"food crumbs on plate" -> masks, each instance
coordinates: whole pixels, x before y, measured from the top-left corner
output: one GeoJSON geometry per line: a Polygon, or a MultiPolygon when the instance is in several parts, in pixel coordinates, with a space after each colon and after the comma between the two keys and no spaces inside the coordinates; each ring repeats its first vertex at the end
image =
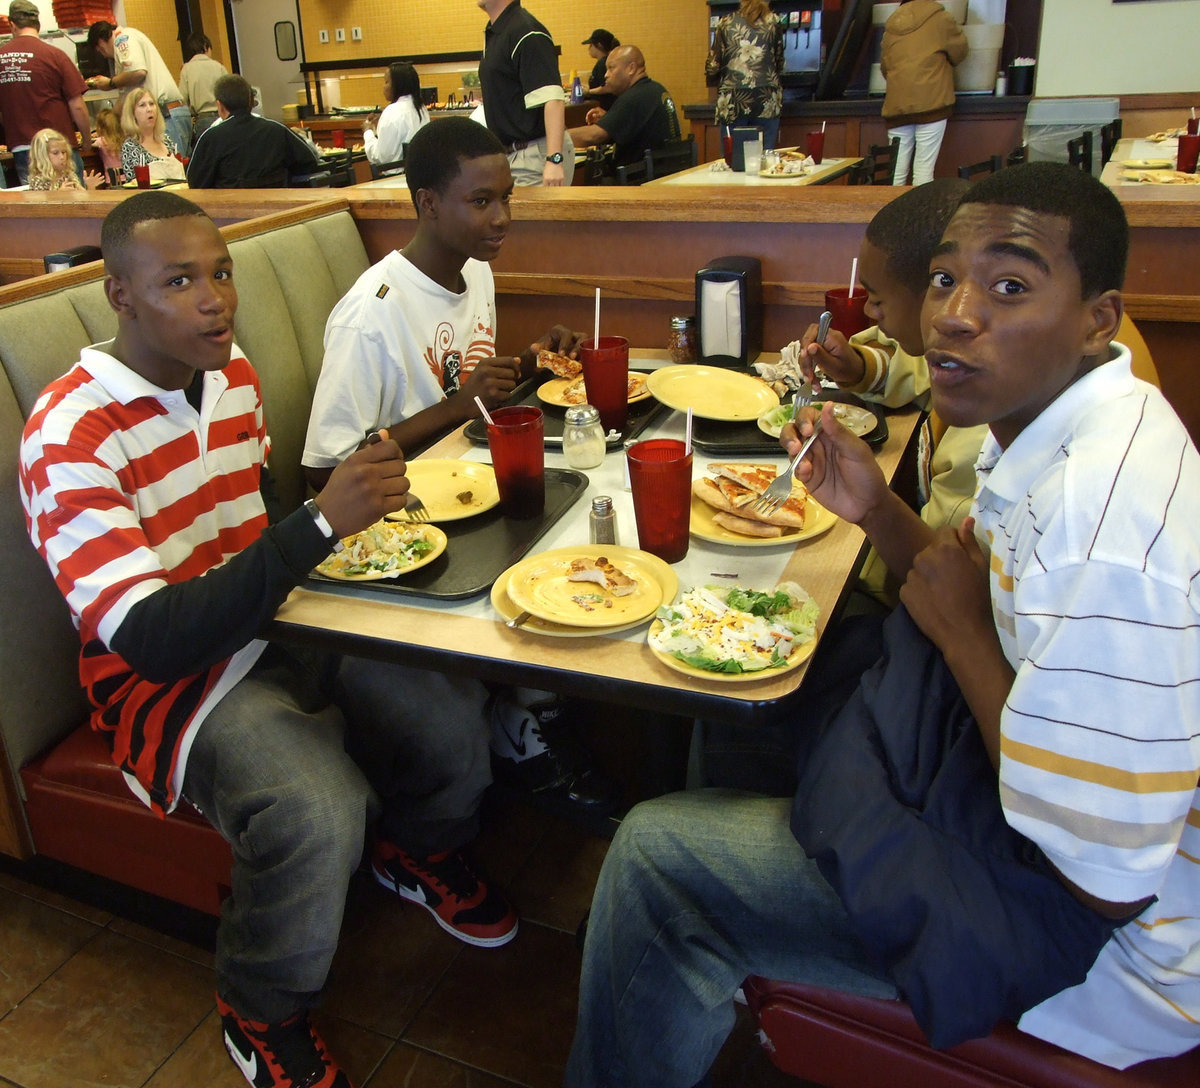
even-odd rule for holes
{"type": "Polygon", "coordinates": [[[738,578],[740,574],[734,573],[710,572],[711,577],[734,579],[738,578]]]}
{"type": "Polygon", "coordinates": [[[457,501],[464,505],[469,505],[473,499],[473,492],[469,490],[458,493],[456,496],[457,501]]]}

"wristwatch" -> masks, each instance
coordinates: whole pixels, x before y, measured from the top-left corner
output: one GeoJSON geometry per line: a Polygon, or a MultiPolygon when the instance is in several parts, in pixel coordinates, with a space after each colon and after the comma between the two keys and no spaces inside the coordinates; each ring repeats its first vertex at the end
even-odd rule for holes
{"type": "Polygon", "coordinates": [[[333,552],[337,553],[344,550],[344,545],[341,539],[335,532],[313,499],[309,499],[304,502],[304,507],[312,517],[318,528],[326,538],[333,552]]]}
{"type": "Polygon", "coordinates": [[[564,160],[564,155],[560,152],[552,154],[546,156],[546,161],[553,164],[561,165],[564,160]]]}

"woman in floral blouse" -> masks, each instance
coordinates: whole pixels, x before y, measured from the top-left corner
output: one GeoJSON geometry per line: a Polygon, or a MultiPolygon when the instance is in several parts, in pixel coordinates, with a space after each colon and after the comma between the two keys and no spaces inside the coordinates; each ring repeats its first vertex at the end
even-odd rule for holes
{"type": "Polygon", "coordinates": [[[176,159],[176,145],[166,132],[162,114],[154,97],[148,90],[143,88],[129,92],[121,108],[121,122],[126,138],[121,148],[122,171],[127,180],[134,180],[136,166],[169,163],[174,165],[159,168],[163,177],[183,177],[182,168],[176,159]]]}
{"type": "Polygon", "coordinates": [[[706,80],[709,85],[717,85],[716,121],[726,136],[732,127],[754,127],[761,130],[764,150],[776,147],[782,99],[780,76],[784,62],[783,31],[777,17],[771,13],[766,0],[741,0],[738,11],[720,19],[715,32],[713,44],[706,62],[706,80]]]}

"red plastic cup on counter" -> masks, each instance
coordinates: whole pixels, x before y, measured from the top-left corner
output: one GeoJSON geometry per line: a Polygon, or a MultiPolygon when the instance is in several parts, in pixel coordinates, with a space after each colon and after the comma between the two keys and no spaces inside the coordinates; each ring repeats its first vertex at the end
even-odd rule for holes
{"type": "Polygon", "coordinates": [[[134,171],[136,183],[139,189],[150,189],[150,168],[148,164],[134,166],[134,171]]]}
{"type": "Polygon", "coordinates": [[[813,160],[815,164],[821,164],[823,156],[825,133],[819,130],[815,130],[807,133],[806,142],[806,149],[807,153],[813,160]]]}
{"type": "Polygon", "coordinates": [[[732,135],[727,128],[722,133],[722,142],[723,154],[726,165],[731,167],[733,159],[733,140],[732,135]]]}
{"type": "Polygon", "coordinates": [[[828,290],[825,295],[825,308],[832,314],[831,327],[848,337],[869,327],[871,323],[865,313],[865,306],[869,293],[863,288],[857,285],[852,296],[848,287],[828,290]]]}
{"type": "Polygon", "coordinates": [[[618,336],[601,336],[598,342],[589,337],[579,343],[579,356],[589,403],[597,408],[604,430],[624,431],[628,414],[628,339],[618,336]]]}
{"type": "Polygon", "coordinates": [[[518,405],[493,409],[490,414],[493,422],[486,426],[488,444],[499,491],[501,513],[506,517],[523,520],[542,516],[545,503],[544,434],[543,413],[538,407],[518,405]]]}
{"type": "Polygon", "coordinates": [[[335,148],[345,148],[345,134],[343,129],[336,129],[332,131],[332,141],[335,148]]]}
{"type": "Polygon", "coordinates": [[[1177,155],[1177,169],[1182,172],[1192,173],[1196,171],[1198,156],[1200,156],[1200,134],[1186,134],[1179,137],[1177,155]]]}
{"type": "Polygon", "coordinates": [[[1186,133],[1194,135],[1200,133],[1200,118],[1194,117],[1187,118],[1186,127],[1186,133]]]}
{"type": "Polygon", "coordinates": [[[688,552],[693,458],[682,441],[670,439],[652,439],[635,443],[626,450],[639,547],[668,563],[674,563],[683,559],[688,552]]]}

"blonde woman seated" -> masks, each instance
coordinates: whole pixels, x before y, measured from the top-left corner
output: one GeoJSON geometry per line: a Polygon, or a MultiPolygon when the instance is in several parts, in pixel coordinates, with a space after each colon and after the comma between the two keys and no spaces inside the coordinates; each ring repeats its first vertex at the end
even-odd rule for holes
{"type": "Polygon", "coordinates": [[[176,144],[166,132],[163,118],[157,102],[148,90],[141,88],[127,94],[121,109],[121,125],[126,137],[121,149],[122,170],[127,180],[134,180],[136,167],[146,165],[150,167],[151,180],[183,180],[185,176],[183,164],[176,158],[176,144]]]}
{"type": "Polygon", "coordinates": [[[69,143],[61,133],[54,129],[48,128],[37,131],[30,143],[28,184],[31,190],[50,190],[71,189],[75,190],[96,189],[104,182],[102,176],[98,172],[87,171],[81,180],[76,171],[69,143]]]}

